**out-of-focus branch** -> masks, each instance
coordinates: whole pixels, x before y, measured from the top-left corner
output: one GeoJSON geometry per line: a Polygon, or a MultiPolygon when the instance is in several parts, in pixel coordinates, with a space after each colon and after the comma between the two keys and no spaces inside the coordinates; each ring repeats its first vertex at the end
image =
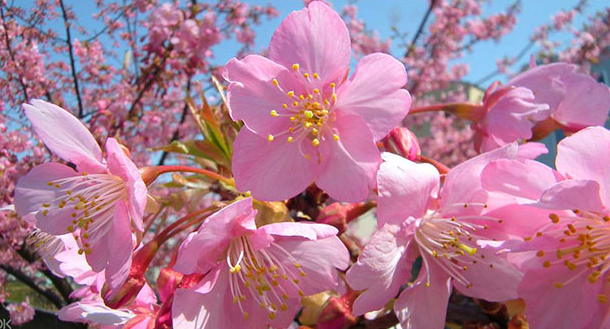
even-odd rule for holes
{"type": "MultiPolygon", "coordinates": [[[[186,116],[188,112],[188,104],[185,102],[179,123],[174,132],[170,141],[168,142],[170,143],[178,139],[179,135],[180,126],[185,122],[186,116]]],[[[163,152],[159,161],[158,166],[163,165],[168,155],[168,151],[163,151],[163,152]]],[[[191,79],[189,78],[186,89],[187,93],[190,93],[191,83],[191,79]]]]}
{"type": "Polygon", "coordinates": [[[417,41],[421,35],[426,24],[435,5],[437,1],[438,0],[431,0],[430,3],[429,7],[427,11],[422,19],[416,32],[408,47],[405,57],[411,56],[410,55],[415,48],[415,45],[417,41]]]}
{"type": "Polygon", "coordinates": [[[63,16],[64,23],[66,31],[67,43],[68,47],[71,70],[72,76],[74,83],[74,87],[76,94],[78,105],[78,118],[82,118],[84,114],[83,106],[79,89],[79,82],[77,76],[75,65],[75,61],[73,51],[71,36],[70,25],[64,5],[63,0],[59,1],[63,16]]]}
{"type": "MultiPolygon", "coordinates": [[[[6,24],[6,21],[4,13],[4,4],[0,4],[0,14],[2,21],[3,26],[5,43],[10,57],[12,62],[16,63],[13,51],[12,50],[10,43],[10,38],[8,34],[8,28],[6,24]]],[[[29,97],[26,84],[23,81],[19,75],[17,79],[23,91],[24,95],[26,101],[29,101],[29,97]]]]}
{"type": "Polygon", "coordinates": [[[0,264],[0,269],[11,275],[21,282],[29,287],[33,290],[41,295],[51,302],[55,306],[59,309],[65,306],[60,297],[50,290],[39,287],[34,280],[19,270],[3,264],[0,264]]]}

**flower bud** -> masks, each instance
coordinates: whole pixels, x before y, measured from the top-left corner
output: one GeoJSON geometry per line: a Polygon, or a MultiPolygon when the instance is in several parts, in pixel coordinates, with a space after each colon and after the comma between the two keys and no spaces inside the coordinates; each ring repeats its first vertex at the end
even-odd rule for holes
{"type": "Polygon", "coordinates": [[[339,235],[343,233],[347,228],[347,223],[357,218],[365,213],[373,207],[373,203],[364,203],[344,204],[337,202],[327,206],[321,210],[317,218],[316,222],[331,225],[339,230],[339,235]]]}
{"type": "Polygon", "coordinates": [[[386,151],[394,153],[402,156],[412,161],[416,161],[421,153],[420,147],[415,134],[408,129],[404,127],[397,127],[393,129],[383,141],[383,145],[386,151]]]}

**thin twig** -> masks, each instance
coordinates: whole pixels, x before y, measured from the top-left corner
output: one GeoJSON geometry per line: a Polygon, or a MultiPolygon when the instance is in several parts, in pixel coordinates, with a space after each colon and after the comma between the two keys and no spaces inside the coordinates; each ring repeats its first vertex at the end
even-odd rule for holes
{"type": "Polygon", "coordinates": [[[79,89],[79,84],[76,71],[75,62],[73,51],[71,38],[70,23],[69,23],[63,0],[59,0],[62,12],[66,31],[67,41],[68,48],[70,61],[71,71],[74,83],[74,88],[76,92],[77,99],[79,111],[78,109],[78,118],[82,118],[84,114],[83,106],[79,89]]]}
{"type": "MultiPolygon", "coordinates": [[[[179,135],[180,126],[185,122],[186,116],[188,112],[188,104],[185,102],[182,112],[181,116],[180,121],[174,132],[170,141],[169,140],[169,144],[178,139],[179,135]]],[[[168,151],[164,150],[159,161],[158,166],[163,165],[168,155],[168,151]]],[[[187,93],[190,93],[191,83],[191,79],[189,78],[186,89],[187,93]]]]}
{"type": "MultiPolygon", "coordinates": [[[[10,39],[8,35],[8,27],[7,27],[3,8],[5,7],[2,5],[0,5],[0,13],[4,30],[4,37],[8,52],[12,62],[16,64],[14,54],[10,45],[10,39]]],[[[23,91],[25,98],[26,101],[29,101],[29,97],[27,91],[27,87],[26,85],[21,78],[21,76],[18,76],[17,79],[23,91]]]]}
{"type": "Polygon", "coordinates": [[[408,47],[407,52],[404,57],[408,57],[411,53],[415,47],[415,45],[417,41],[421,35],[426,24],[435,5],[437,1],[438,0],[431,0],[429,7],[427,11],[422,19],[416,32],[413,38],[408,47]]]}

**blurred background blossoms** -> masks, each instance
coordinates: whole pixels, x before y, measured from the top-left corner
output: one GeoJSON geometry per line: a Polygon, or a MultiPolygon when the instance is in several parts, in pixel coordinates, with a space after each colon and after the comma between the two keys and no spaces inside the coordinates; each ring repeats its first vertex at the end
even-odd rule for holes
{"type": "Polygon", "coordinates": [[[270,2],[229,0],[135,1],[0,0],[0,229],[0,322],[19,328],[132,328],[231,327],[230,317],[253,321],[261,328],[399,328],[529,328],[604,328],[609,325],[607,272],[608,198],[610,140],[606,125],[610,100],[610,5],[600,1],[567,1],[551,6],[527,1],[445,0],[398,1],[381,4],[365,1],[310,1],[270,2]],[[87,218],[105,218],[89,242],[87,218]],[[63,225],[60,231],[40,224],[48,212],[63,225]],[[53,216],[67,204],[80,211],[73,218],[53,216]],[[222,297],[231,312],[209,306],[222,297]],[[319,37],[305,42],[298,27],[319,37]],[[280,145],[279,153],[269,157],[269,145],[280,145]],[[101,243],[110,245],[103,256],[96,255],[101,243]],[[546,283],[542,278],[544,269],[554,270],[546,283]]]}

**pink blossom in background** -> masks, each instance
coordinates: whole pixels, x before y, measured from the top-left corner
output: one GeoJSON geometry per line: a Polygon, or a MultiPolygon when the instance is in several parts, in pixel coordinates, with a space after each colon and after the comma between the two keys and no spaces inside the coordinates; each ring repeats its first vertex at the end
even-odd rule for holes
{"type": "Polygon", "coordinates": [[[603,125],[608,117],[608,112],[610,108],[610,90],[607,86],[597,82],[591,77],[585,74],[578,72],[578,68],[574,65],[563,63],[553,63],[532,68],[518,75],[509,81],[506,85],[529,88],[535,96],[535,102],[548,104],[550,108],[550,119],[567,132],[574,132],[588,126],[603,125]]]}
{"type": "Polygon", "coordinates": [[[16,326],[24,324],[30,321],[34,318],[35,312],[34,308],[30,305],[29,301],[26,296],[26,300],[18,304],[12,303],[5,307],[8,310],[11,322],[11,324],[16,326]]]}
{"type": "Polygon", "coordinates": [[[491,85],[486,92],[479,117],[473,118],[472,129],[476,132],[474,140],[476,150],[480,152],[486,152],[516,141],[523,141],[532,138],[532,128],[536,121],[541,121],[548,116],[549,106],[536,100],[534,95],[531,90],[523,87],[504,86],[498,87],[496,83],[491,85]]]}
{"type": "Polygon", "coordinates": [[[174,269],[185,274],[197,274],[204,275],[200,282],[188,289],[177,289],[172,308],[173,324],[175,328],[196,328],[201,329],[224,328],[241,328],[264,329],[269,327],[284,328],[289,326],[298,310],[301,297],[334,288],[337,283],[336,268],[345,269],[349,262],[348,250],[336,236],[337,230],[330,225],[286,222],[269,224],[256,228],[254,220],[257,211],[252,208],[252,199],[246,198],[227,206],[208,218],[198,230],[190,234],[181,245],[174,269]]]}
{"type": "Polygon", "coordinates": [[[88,262],[94,271],[99,272],[105,269],[106,279],[112,289],[122,284],[128,273],[131,262],[131,255],[134,248],[132,225],[139,231],[143,229],[142,218],[146,201],[147,190],[136,167],[127,156],[116,140],[110,137],[106,144],[107,155],[105,161],[102,155],[102,151],[93,137],[80,121],[63,109],[52,104],[39,100],[33,100],[32,105],[24,104],[25,111],[36,133],[50,150],[76,167],[76,171],[70,167],[56,162],[46,163],[36,167],[18,181],[15,191],[15,209],[20,216],[36,215],[36,224],[43,232],[54,235],[75,234],[80,253],[84,253],[88,262]]]}
{"type": "Polygon", "coordinates": [[[430,164],[417,164],[398,156],[386,153],[378,175],[379,195],[377,216],[381,229],[373,236],[356,263],[347,273],[347,281],[353,289],[365,290],[353,304],[354,315],[380,309],[411,279],[411,263],[418,257],[422,257],[422,266],[417,279],[402,292],[394,304],[394,310],[403,328],[410,329],[419,328],[442,329],[445,323],[446,306],[453,286],[463,294],[491,301],[502,301],[517,298],[516,289],[522,274],[501,255],[497,255],[496,242],[491,240],[500,235],[502,218],[488,216],[487,194],[482,188],[479,176],[484,167],[493,160],[517,157],[517,144],[512,144],[491,152],[483,154],[455,167],[448,173],[443,186],[439,192],[440,178],[438,171],[430,164]]]}
{"type": "Polygon", "coordinates": [[[526,301],[526,314],[532,328],[604,328],[610,325],[607,302],[610,295],[608,288],[609,272],[607,236],[610,231],[610,171],[606,165],[610,159],[608,151],[610,147],[610,131],[600,127],[588,127],[561,141],[558,146],[558,153],[556,161],[557,171],[536,162],[525,163],[525,167],[514,163],[498,163],[485,170],[483,177],[485,189],[511,195],[527,207],[535,206],[545,211],[545,217],[529,211],[527,223],[521,223],[521,230],[528,234],[525,239],[511,243],[505,247],[521,253],[514,256],[515,262],[526,272],[518,290],[519,296],[526,301]],[[493,184],[484,180],[493,178],[502,179],[493,184]],[[508,184],[508,177],[512,178],[508,184]]]}
{"type": "Polygon", "coordinates": [[[304,9],[290,14],[281,24],[272,37],[269,49],[269,59],[253,54],[241,60],[233,59],[226,64],[224,77],[230,82],[227,95],[232,119],[244,121],[245,126],[235,140],[232,166],[237,188],[243,191],[251,191],[254,197],[264,200],[281,200],[297,195],[313,182],[336,200],[354,202],[364,200],[375,185],[375,176],[380,160],[375,142],[381,139],[407,115],[410,104],[410,94],[402,87],[408,82],[404,66],[389,55],[378,53],[363,57],[359,62],[355,72],[350,79],[346,79],[350,58],[350,40],[346,26],[337,13],[318,0],[304,9]]]}

